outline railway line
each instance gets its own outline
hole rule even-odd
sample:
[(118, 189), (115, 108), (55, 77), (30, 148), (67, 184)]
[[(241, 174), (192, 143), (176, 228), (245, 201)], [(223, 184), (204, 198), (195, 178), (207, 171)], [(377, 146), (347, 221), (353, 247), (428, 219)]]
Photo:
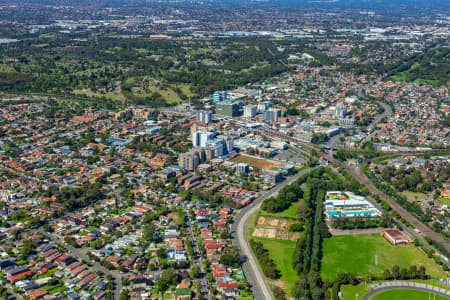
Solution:
[[(345, 171), (366, 187), (370, 192), (380, 197), (380, 199), (388, 203), (399, 215), (425, 235), (444, 246), (447, 251), (450, 251), (450, 244), (437, 233), (433, 231), (427, 226), (421, 222), (396, 202), (383, 193), (374, 186), (370, 180), (359, 171), (354, 170), (342, 162), (336, 159), (332, 156), (324, 153), (309, 144), (294, 137), (291, 137), (279, 132), (266, 128), (259, 128), (258, 130), (264, 135), (289, 141), (310, 151), (315, 151), (319, 153), (320, 157), (330, 162), (333, 166), (338, 167)], [(412, 152), (421, 154), (425, 152)], [(439, 151), (439, 148), (434, 150)]]

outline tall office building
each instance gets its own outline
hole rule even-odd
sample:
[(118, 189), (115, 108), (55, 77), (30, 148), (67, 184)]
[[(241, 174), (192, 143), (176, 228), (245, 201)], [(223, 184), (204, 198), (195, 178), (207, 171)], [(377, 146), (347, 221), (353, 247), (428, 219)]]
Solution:
[(257, 110), (261, 112), (265, 112), (267, 110), (272, 106), (270, 101), (266, 101), (258, 103), (257, 108)]
[(200, 159), (197, 153), (193, 153), (189, 152), (188, 153), (184, 153), (179, 156), (179, 166), (188, 170), (193, 171), (197, 168), (200, 163)]
[(196, 131), (192, 133), (192, 143), (193, 147), (199, 147), (200, 145), (200, 133), (202, 132), (198, 131)]
[(339, 104), (336, 106), (336, 110), (335, 115), (339, 118), (344, 118), (344, 117), (346, 114), (346, 107), (341, 104)]
[(214, 156), (217, 157), (223, 156), (225, 154), (224, 147), (225, 149), (223, 141), (210, 141), (207, 146), (208, 148), (214, 151)]
[(248, 105), (244, 107), (244, 111), (243, 116), (246, 118), (254, 118), (256, 115), (257, 111), (257, 107), (252, 105)]
[(269, 108), (268, 110), (264, 112), (264, 119), (268, 121), (270, 121), (277, 122), (279, 117), (281, 117), (281, 110), (279, 109), (273, 108)]
[(249, 164), (243, 163), (239, 163), (238, 165), (237, 163), (236, 171), (237, 175), (245, 174), (249, 173)]
[(206, 158), (204, 150), (201, 148), (196, 148), (186, 153), (181, 154), (179, 157), (178, 164), (179, 166), (188, 170), (193, 171), (197, 168), (199, 164), (203, 162)]
[(226, 149), (228, 153), (232, 153), (234, 150), (234, 144), (232, 139), (230, 139), (226, 141)]
[(219, 102), (226, 101), (228, 98), (227, 92), (225, 91), (216, 91), (213, 95), (213, 101), (215, 102)]
[(197, 116), (196, 117), (198, 122), (206, 124), (211, 123), (212, 119), (212, 113), (208, 111), (201, 110), (197, 112)]
[(239, 116), (239, 107), (237, 104), (227, 103), (217, 103), (216, 106), (216, 113), (220, 115), (226, 116), (233, 117)]
[(206, 147), (208, 142), (214, 137), (214, 133), (213, 132), (209, 132), (197, 131), (192, 134), (192, 143), (193, 147)]
[(207, 147), (208, 142), (213, 139), (214, 134), (211, 132), (201, 132), (200, 135), (200, 147)]

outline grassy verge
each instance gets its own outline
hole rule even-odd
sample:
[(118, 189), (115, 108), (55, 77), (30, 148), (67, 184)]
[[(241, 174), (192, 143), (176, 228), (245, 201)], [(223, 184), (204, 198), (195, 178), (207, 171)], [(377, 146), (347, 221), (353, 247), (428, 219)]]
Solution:
[(366, 295), (370, 290), (368, 286), (364, 284), (360, 284), (355, 286), (351, 285), (345, 285), (341, 286), (341, 290), (343, 297), (344, 300), (352, 300), (356, 299), (356, 294), (358, 295), (358, 299), (362, 299), (364, 295)]
[(400, 193), (405, 196), (409, 199), (412, 200), (422, 200), (426, 199), (427, 195), (426, 194), (417, 192), (404, 191)]

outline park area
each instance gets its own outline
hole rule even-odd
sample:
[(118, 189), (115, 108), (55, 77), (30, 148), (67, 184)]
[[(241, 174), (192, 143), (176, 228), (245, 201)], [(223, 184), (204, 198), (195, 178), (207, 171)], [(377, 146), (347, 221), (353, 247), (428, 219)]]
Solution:
[(392, 290), (382, 292), (371, 297), (370, 300), (401, 300), (405, 299), (412, 300), (421, 300), (425, 299), (442, 300), (447, 299), (445, 297), (431, 293), (423, 291), (406, 289), (398, 289)]
[(363, 234), (357, 235), (334, 236), (323, 241), (323, 258), (321, 264), (321, 274), (324, 279), (334, 279), (339, 272), (350, 272), (360, 276), (365, 276), (369, 274), (369, 269), (374, 274), (382, 274), (385, 269), (391, 269), (395, 264), (402, 268), (408, 268), (412, 265), (420, 266), (424, 266), (428, 275), (439, 278), (443, 273), (442, 268), (413, 245), (400, 245), (394, 246), (390, 244), (379, 234)]
[(277, 170), (279, 167), (286, 166), (286, 164), (271, 160), (267, 159), (263, 159), (245, 155), (239, 155), (230, 160), (234, 163), (246, 163), (250, 165), (251, 167), (256, 168), (263, 170)]
[(298, 278), (296, 271), (292, 268), (292, 259), (294, 250), (296, 245), (296, 241), (283, 240), (264, 238), (255, 238), (255, 240), (263, 243), (264, 248), (269, 252), (269, 256), (274, 262), (276, 266), (276, 269), (280, 271), (281, 277), (277, 280), (271, 280), (270, 283), (278, 286), (284, 290), (287, 294), (291, 295), (294, 286)]

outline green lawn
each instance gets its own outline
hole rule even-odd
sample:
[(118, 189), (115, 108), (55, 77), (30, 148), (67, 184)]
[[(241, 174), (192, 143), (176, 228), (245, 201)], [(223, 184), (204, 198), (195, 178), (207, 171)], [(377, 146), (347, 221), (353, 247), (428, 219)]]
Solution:
[(417, 192), (403, 191), (401, 194), (405, 196), (410, 200), (422, 200), (426, 199), (427, 195), (426, 194)]
[(292, 268), (292, 261), (293, 253), (295, 249), (296, 241), (283, 240), (264, 238), (256, 238), (254, 239), (263, 243), (265, 249), (269, 251), (269, 255), (274, 261), (278, 270), (281, 272), (281, 276), (280, 280), (286, 284), (287, 289), (284, 290), (290, 295), (294, 286), (298, 278), (296, 271)]
[(294, 202), (296, 203), (292, 203), (289, 208), (285, 209), (286, 210), (276, 213), (269, 213), (263, 210), (260, 210), (260, 215), (268, 216), (277, 218), (281, 218), (296, 219), (297, 211), (297, 206), (298, 202)]
[(444, 203), (442, 204), (450, 205), (450, 198), (446, 197), (440, 196), (439, 195), (438, 202)]
[(363, 276), (368, 274), (370, 269), (375, 274), (380, 274), (387, 268), (391, 269), (395, 265), (402, 267), (408, 267), (414, 264), (418, 266), (422, 265), (426, 268), (427, 274), (439, 278), (443, 273), (442, 268), (429, 258), (417, 248), (412, 245), (404, 245), (392, 246), (382, 237), (378, 234), (363, 234), (359, 235), (335, 236), (324, 240), (323, 245), (323, 256), (321, 268), (321, 275), (325, 278), (334, 279), (339, 272), (349, 272)]
[(58, 286), (48, 291), (50, 294), (54, 294), (62, 292), (66, 290), (67, 288), (63, 285), (59, 286)]
[(356, 294), (358, 294), (358, 299), (362, 299), (364, 295), (368, 294), (369, 292), (369, 287), (365, 284), (360, 284), (355, 286), (351, 285), (345, 285), (341, 286), (341, 290), (343, 297), (344, 300), (352, 300), (356, 299)]
[[(427, 292), (415, 290), (400, 289), (398, 290), (393, 290), (382, 292), (371, 297), (371, 300), (401, 300), (405, 299), (412, 300), (422, 300), (429, 299), (429, 293)], [(437, 295), (431, 294), (431, 299), (442, 300), (448, 299), (447, 298)]]

